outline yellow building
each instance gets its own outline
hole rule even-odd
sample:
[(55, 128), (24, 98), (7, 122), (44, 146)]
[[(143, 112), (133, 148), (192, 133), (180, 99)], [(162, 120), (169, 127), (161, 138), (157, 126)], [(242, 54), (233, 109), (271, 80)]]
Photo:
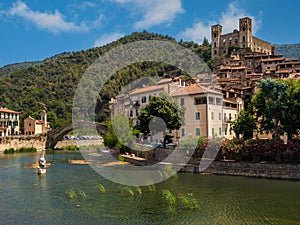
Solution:
[(50, 128), (50, 124), (51, 123), (47, 122), (47, 115), (45, 111), (43, 111), (41, 115), (41, 120), (37, 120), (35, 119), (30, 116), (24, 120), (24, 134), (27, 135), (33, 135), (37, 134), (46, 133), (52, 128)]
[[(187, 84), (177, 77), (176, 79), (163, 79), (154, 86), (145, 87), (136, 89), (126, 94), (122, 94), (111, 100), (110, 104), (113, 115), (121, 114), (126, 115), (136, 123), (138, 114), (143, 107), (149, 103), (150, 96), (158, 96), (164, 93), (168, 94), (171, 97), (181, 106), (185, 107), (184, 120), (184, 124), (179, 131), (168, 131), (175, 139), (186, 138), (193, 138), (198, 136), (213, 137), (221, 137), (232, 138), (233, 134), (229, 132), (230, 128), (226, 126), (226, 122), (224, 117), (232, 115), (232, 119), (236, 118), (240, 107), (230, 105), (225, 105), (222, 93), (218, 91), (202, 86), (198, 83), (191, 84)], [(151, 137), (152, 140), (161, 140), (163, 137)]]
[(180, 139), (186, 137), (191, 138), (199, 136), (214, 137), (223, 137), (223, 96), (220, 92), (206, 88), (197, 84), (193, 84), (189, 86), (182, 87), (171, 93), (171, 97), (173, 97), (177, 102), (177, 103), (185, 108), (184, 121), (184, 125), (181, 129), (179, 136)]
[(19, 122), (19, 114), (21, 113), (5, 108), (0, 107), (0, 136), (4, 136), (17, 135), (19, 134), (20, 123)]

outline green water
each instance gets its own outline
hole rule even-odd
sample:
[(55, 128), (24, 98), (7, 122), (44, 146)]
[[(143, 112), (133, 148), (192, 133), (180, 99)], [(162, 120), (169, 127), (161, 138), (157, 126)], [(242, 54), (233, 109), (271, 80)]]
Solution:
[[(87, 165), (73, 165), (69, 163), (69, 159), (81, 159), (81, 155), (77, 153), (58, 153), (47, 155), (47, 160), (52, 163), (45, 176), (41, 177), (35, 174), (35, 170), (27, 167), (38, 160), (39, 154), (0, 155), (0, 224), (185, 224), (300, 224), (300, 182), (260, 179), (255, 179), (239, 177), (203, 175), (180, 173), (177, 178), (172, 178), (162, 183), (156, 185), (156, 192), (150, 192), (146, 187), (141, 188), (144, 194), (131, 196), (120, 191), (120, 185), (111, 182), (102, 177)], [(200, 206), (198, 210), (188, 210), (178, 203), (175, 213), (169, 212), (161, 196), (161, 189), (169, 189), (177, 195), (187, 193), (193, 194)], [(77, 194), (77, 199), (69, 199), (66, 195), (66, 189), (73, 189)], [(106, 188), (108, 194), (100, 194), (95, 186), (100, 183)], [(84, 191), (88, 196), (84, 199), (79, 195), (79, 191)]]

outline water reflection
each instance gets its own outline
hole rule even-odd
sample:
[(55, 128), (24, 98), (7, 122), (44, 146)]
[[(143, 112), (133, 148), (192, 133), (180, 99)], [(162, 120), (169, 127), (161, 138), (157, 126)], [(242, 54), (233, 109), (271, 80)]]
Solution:
[[(87, 165), (70, 164), (70, 160), (78, 160), (83, 159), (79, 153), (68, 154), (64, 153), (47, 154), (47, 161), (52, 163), (45, 176), (38, 176), (33, 168), (27, 167), (38, 160), (40, 154), (22, 154), (6, 156), (0, 155), (0, 224), (110, 224), (299, 224), (300, 218), (300, 191), (300, 182), (244, 178), (238, 177), (186, 174), (180, 173), (178, 178), (172, 178), (162, 183), (156, 185), (156, 191), (150, 191), (147, 187), (142, 187), (143, 194), (139, 194), (135, 191), (134, 196), (120, 192), (121, 185), (110, 182), (99, 175)], [(161, 190), (169, 189), (176, 195), (188, 193), (192, 193), (200, 205), (200, 210), (187, 210), (178, 204), (175, 214), (168, 212), (161, 196)], [(69, 199), (66, 195), (67, 189), (73, 189), (77, 194), (77, 199)], [(107, 194), (100, 194), (96, 184), (102, 184), (107, 190)], [(79, 191), (83, 191), (87, 196), (86, 200), (79, 195)]]

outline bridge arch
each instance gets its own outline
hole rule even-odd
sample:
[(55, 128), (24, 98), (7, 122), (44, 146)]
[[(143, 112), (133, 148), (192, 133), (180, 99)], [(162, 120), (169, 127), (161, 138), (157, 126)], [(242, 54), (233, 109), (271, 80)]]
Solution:
[(48, 132), (47, 133), (47, 137), (45, 146), (46, 150), (48, 148), (54, 148), (57, 143), (66, 135), (72, 131), (79, 128), (96, 128), (99, 134), (103, 135), (107, 133), (109, 131), (108, 130), (107, 126), (104, 125), (99, 123), (85, 122), (77, 122), (79, 123), (74, 123), (61, 127), (59, 127)]

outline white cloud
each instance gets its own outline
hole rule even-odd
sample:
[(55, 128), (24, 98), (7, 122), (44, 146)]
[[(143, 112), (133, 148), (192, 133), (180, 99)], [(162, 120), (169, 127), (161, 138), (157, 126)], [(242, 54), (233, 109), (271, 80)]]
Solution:
[(187, 40), (191, 40), (196, 42), (201, 43), (204, 37), (207, 37), (210, 41), (211, 37), (211, 25), (217, 24), (221, 24), (223, 27), (222, 33), (231, 33), (234, 29), (238, 29), (239, 24), (239, 18), (248, 16), (248, 17), (252, 18), (253, 30), (254, 35), (260, 27), (262, 22), (262, 13), (256, 16), (250, 15), (244, 10), (239, 7), (238, 2), (231, 2), (226, 10), (222, 12), (220, 17), (215, 20), (211, 21), (198, 21), (194, 23), (192, 27), (187, 28), (182, 32), (178, 34), (178, 38), (183, 38)]
[(103, 46), (104, 45), (112, 42), (115, 41), (120, 38), (124, 36), (124, 35), (125, 34), (121, 33), (116, 32), (116, 33), (105, 34), (95, 41), (94, 46), (95, 47)]
[(133, 14), (143, 15), (141, 16), (143, 17), (134, 24), (134, 28), (139, 29), (144, 29), (163, 24), (169, 24), (173, 21), (177, 14), (184, 13), (184, 11), (182, 7), (181, 0), (111, 0), (113, 1), (122, 4), (130, 5), (130, 9)]
[(27, 6), (26, 3), (22, 2), (23, 1), (19, 1), (14, 3), (12, 7), (8, 10), (7, 15), (20, 17), (28, 21), (29, 21), (38, 27), (49, 31), (53, 33), (68, 32), (83, 32), (89, 30), (88, 26), (84, 23), (77, 25), (73, 22), (67, 22), (65, 19), (63, 14), (62, 14), (57, 10), (53, 13), (46, 12), (34, 11)]

